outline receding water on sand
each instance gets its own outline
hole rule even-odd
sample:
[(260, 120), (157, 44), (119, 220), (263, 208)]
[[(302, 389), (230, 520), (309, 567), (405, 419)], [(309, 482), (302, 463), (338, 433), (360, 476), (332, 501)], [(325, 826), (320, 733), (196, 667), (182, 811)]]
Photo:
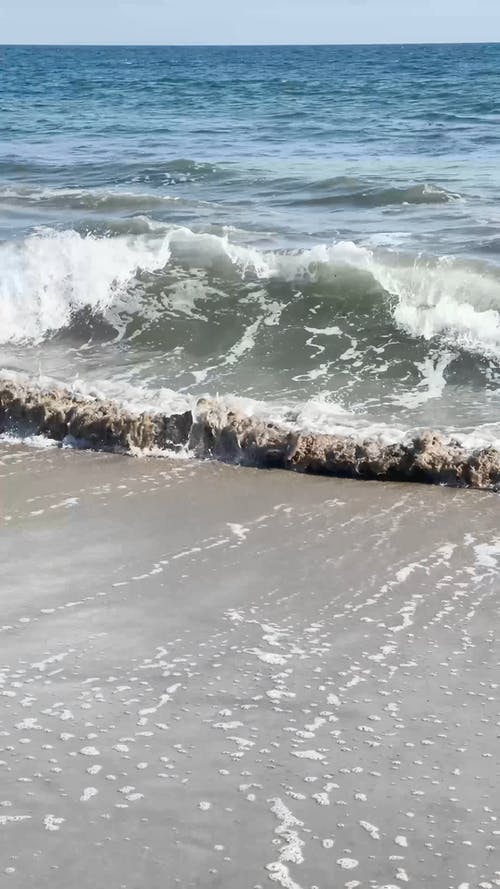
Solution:
[(1, 866), (6, 887), (59, 887), (256, 886), (392, 885), (497, 885), (500, 879), (495, 761), (497, 740), (499, 650), (496, 631), (499, 551), (497, 495), (428, 487), (333, 480), (185, 462), (137, 460), (84, 452), (27, 449), (19, 445), (1, 448), (1, 691), (3, 706), (1, 749)]

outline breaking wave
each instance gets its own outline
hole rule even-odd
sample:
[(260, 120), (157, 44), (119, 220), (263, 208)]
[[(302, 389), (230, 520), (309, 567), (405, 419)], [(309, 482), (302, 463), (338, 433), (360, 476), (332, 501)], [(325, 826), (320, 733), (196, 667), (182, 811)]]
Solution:
[(495, 490), (500, 489), (500, 452), (493, 447), (468, 448), (455, 439), (448, 439), (432, 431), (387, 444), (379, 439), (338, 434), (325, 435), (292, 428), (235, 410), (220, 400), (203, 399), (181, 413), (131, 412), (120, 403), (79, 396), (66, 389), (45, 389), (7, 379), (0, 380), (0, 435), (28, 438), (46, 437), (56, 443), (124, 453), (190, 453), (202, 459), (213, 458), (223, 461), (261, 467), (294, 470), (300, 472), (392, 481), (407, 481)]
[[(459, 349), (496, 360), (500, 359), (500, 273), (494, 266), (460, 262), (450, 258), (412, 257), (389, 251), (379, 253), (351, 242), (321, 243), (311, 248), (291, 251), (265, 250), (232, 242), (229, 236), (201, 233), (145, 220), (146, 234), (101, 236), (69, 230), (41, 229), (22, 239), (0, 243), (0, 343), (40, 342), (56, 332), (70, 327), (76, 314), (82, 311), (102, 317), (119, 330), (122, 312), (149, 317), (148, 295), (152, 286), (157, 293), (172, 287), (172, 275), (195, 278), (201, 271), (210, 273), (222, 288), (227, 284), (279, 285), (281, 299), (290, 299), (302, 291), (322, 300), (323, 318), (330, 310), (333, 325), (338, 302), (363, 308), (365, 314), (377, 307), (386, 313), (389, 326), (415, 339), (439, 339)], [(210, 292), (208, 288), (203, 307), (205, 316), (210, 317)]]

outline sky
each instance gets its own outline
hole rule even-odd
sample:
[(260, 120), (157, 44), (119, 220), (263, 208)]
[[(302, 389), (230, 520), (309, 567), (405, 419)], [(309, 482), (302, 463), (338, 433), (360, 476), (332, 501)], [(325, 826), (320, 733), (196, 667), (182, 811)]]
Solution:
[(0, 43), (185, 44), (346, 43), (382, 43), (500, 41), (500, 0), (0, 0)]

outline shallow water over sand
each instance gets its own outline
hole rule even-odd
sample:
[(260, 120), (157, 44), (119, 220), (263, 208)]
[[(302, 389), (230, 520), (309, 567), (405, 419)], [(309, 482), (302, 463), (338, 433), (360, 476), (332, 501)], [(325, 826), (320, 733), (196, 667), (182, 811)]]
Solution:
[(132, 459), (70, 451), (39, 451), (15, 445), (0, 449), (2, 707), (0, 865), (6, 887), (52, 889), (111, 887), (238, 886), (348, 887), (500, 885), (496, 754), (499, 713), (498, 678), (498, 496), (415, 486), (360, 483), (220, 466)]

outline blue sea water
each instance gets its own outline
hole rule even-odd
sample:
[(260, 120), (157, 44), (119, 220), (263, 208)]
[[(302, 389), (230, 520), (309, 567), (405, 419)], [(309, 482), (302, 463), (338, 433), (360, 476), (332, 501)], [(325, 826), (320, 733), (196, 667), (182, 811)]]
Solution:
[(318, 429), (344, 429), (393, 437), (430, 425), (474, 440), (500, 442), (500, 45), (252, 47), (0, 47), (0, 369), (48, 378), (137, 404), (172, 405), (204, 394), (217, 395), (270, 417)]

